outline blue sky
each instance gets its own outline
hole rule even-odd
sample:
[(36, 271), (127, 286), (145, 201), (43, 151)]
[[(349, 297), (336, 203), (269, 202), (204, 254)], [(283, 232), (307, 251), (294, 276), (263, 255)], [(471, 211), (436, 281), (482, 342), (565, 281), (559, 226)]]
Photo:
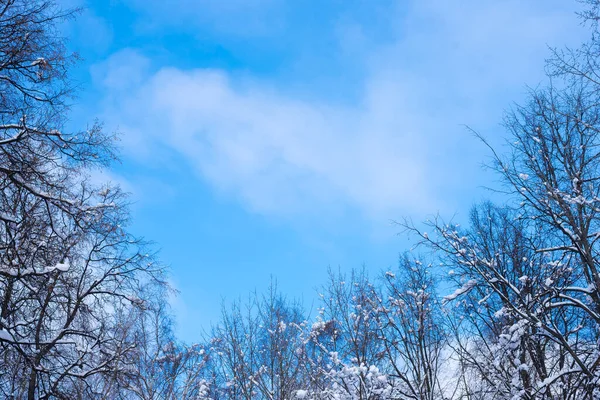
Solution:
[(547, 46), (577, 45), (587, 35), (575, 15), (576, 1), (458, 0), (380, 1), (352, 0), (304, 1), (296, 0), (63, 0), (64, 6), (85, 6), (82, 16), (64, 27), (72, 48), (84, 58), (73, 72), (82, 89), (69, 123), (78, 128), (99, 117), (107, 129), (120, 131), (122, 163), (100, 177), (119, 183), (133, 195), (133, 232), (156, 242), (162, 259), (172, 267), (171, 282), (181, 293), (173, 301), (180, 337), (191, 342), (219, 316), (221, 303), (267, 287), (273, 275), (282, 291), (311, 305), (329, 267), (347, 270), (365, 265), (371, 272), (391, 268), (408, 244), (392, 221), (407, 217), (420, 221), (436, 213), (462, 220), (472, 204), (490, 195), (481, 186), (496, 186), (495, 177), (480, 167), (489, 154), (462, 126), (467, 123), (499, 145), (505, 136), (500, 124), (503, 111), (525, 96), (525, 85), (535, 86), (542, 82)]

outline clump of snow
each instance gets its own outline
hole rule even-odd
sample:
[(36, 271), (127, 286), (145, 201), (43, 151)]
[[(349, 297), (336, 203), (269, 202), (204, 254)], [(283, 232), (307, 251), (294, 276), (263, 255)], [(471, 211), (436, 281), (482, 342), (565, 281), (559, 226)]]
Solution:
[(456, 289), (454, 293), (451, 294), (444, 297), (443, 300), (445, 302), (449, 302), (466, 293), (473, 289), (477, 284), (477, 280), (473, 279), (467, 282), (462, 286), (460, 288)]
[(325, 327), (325, 323), (322, 321), (316, 321), (316, 322), (312, 324), (312, 330), (320, 330), (324, 328)]
[(499, 318), (500, 318), (506, 315), (506, 310), (503, 306), (502, 308), (498, 310), (494, 313), (494, 317)]
[(65, 272), (69, 270), (70, 266), (71, 265), (67, 262), (62, 262), (64, 263), (58, 263), (54, 266), (48, 267), (46, 267), (46, 272), (51, 272), (57, 270), (61, 272)]
[(31, 66), (35, 66), (39, 65), (43, 67), (47, 67), (49, 65), (46, 59), (42, 57), (39, 57), (31, 63)]

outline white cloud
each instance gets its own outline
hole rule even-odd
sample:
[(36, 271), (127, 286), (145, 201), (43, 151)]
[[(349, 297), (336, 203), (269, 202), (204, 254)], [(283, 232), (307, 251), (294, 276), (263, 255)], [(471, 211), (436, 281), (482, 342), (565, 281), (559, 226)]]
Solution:
[(486, 121), (487, 127), (496, 125), (499, 112), (491, 106), (506, 106), (527, 80), (539, 78), (547, 43), (562, 41), (565, 30), (577, 26), (572, 14), (558, 13), (556, 8), (538, 9), (516, 2), (464, 2), (468, 10), (463, 13), (446, 2), (431, 0), (424, 6), (419, 1), (402, 21), (393, 45), (367, 48), (361, 38), (361, 54), (369, 68), (363, 82), (356, 83), (361, 89), (362, 99), (354, 104), (341, 105), (319, 100), (318, 91), (312, 99), (298, 98), (285, 89), (285, 84), (203, 68), (187, 70), (165, 67), (149, 73), (150, 61), (134, 51), (128, 50), (117, 54), (95, 70), (106, 91), (106, 120), (118, 123), (130, 151), (155, 162), (171, 151), (184, 156), (206, 182), (221, 191), (235, 197), (252, 210), (270, 214), (302, 214), (314, 209), (352, 208), (370, 215), (383, 215), (388, 218), (408, 213), (434, 212), (447, 205), (449, 195), (446, 189), (466, 184), (460, 182), (474, 175), (467, 149), (456, 148), (463, 138), (459, 124)]
[[(319, 206), (343, 205), (348, 201), (361, 208), (375, 211), (388, 209), (392, 204), (411, 208), (426, 206), (428, 185), (423, 185), (424, 168), (415, 158), (423, 145), (416, 133), (405, 128), (414, 122), (397, 114), (393, 108), (381, 107), (388, 102), (380, 97), (390, 95), (378, 89), (361, 108), (344, 108), (297, 101), (250, 82), (234, 82), (222, 72), (204, 70), (184, 71), (163, 68), (137, 89), (126, 94), (119, 90), (118, 105), (112, 111), (126, 136), (137, 144), (136, 151), (152, 152), (139, 147), (157, 141), (174, 149), (185, 156), (208, 181), (220, 189), (237, 195), (250, 207), (260, 212), (284, 213)], [(126, 128), (133, 125), (137, 128), (132, 131)]]
[(124, 49), (113, 55), (101, 65), (92, 66), (91, 71), (92, 77), (98, 83), (114, 97), (125, 93), (130, 90), (136, 90), (149, 76), (150, 60), (140, 54), (136, 51), (131, 49)]

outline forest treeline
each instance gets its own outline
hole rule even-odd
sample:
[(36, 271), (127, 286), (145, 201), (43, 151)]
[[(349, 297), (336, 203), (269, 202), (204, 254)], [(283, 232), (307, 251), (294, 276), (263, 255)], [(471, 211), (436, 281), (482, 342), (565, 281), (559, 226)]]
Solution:
[(486, 202), (474, 206), (465, 227), (439, 217), (424, 223), (402, 222), (400, 228), (412, 236), (416, 249), (401, 256), (397, 268), (372, 277), (360, 270), (345, 274), (332, 272), (320, 291), (317, 309), (309, 316), (304, 306), (286, 298), (273, 284), (269, 290), (223, 308), (221, 320), (207, 332), (198, 332), (198, 344), (184, 344), (175, 337), (169, 303), (168, 271), (157, 259), (150, 244), (130, 234), (127, 198), (117, 185), (97, 182), (97, 172), (116, 160), (115, 136), (94, 122), (81, 131), (67, 132), (66, 124), (75, 89), (69, 73), (78, 56), (69, 53), (59, 27), (65, 20), (76, 16), (77, 10), (62, 10), (53, 0), (0, 0), (0, 399), (214, 399), (442, 400), (446, 399), (557, 400), (600, 399), (600, 44), (599, 33), (600, 0), (588, 0), (581, 19), (592, 31), (591, 39), (576, 49), (554, 49), (547, 61), (545, 86), (530, 90), (526, 101), (506, 113), (504, 125), (509, 140), (505, 149), (489, 149), (507, 201), (500, 204)]

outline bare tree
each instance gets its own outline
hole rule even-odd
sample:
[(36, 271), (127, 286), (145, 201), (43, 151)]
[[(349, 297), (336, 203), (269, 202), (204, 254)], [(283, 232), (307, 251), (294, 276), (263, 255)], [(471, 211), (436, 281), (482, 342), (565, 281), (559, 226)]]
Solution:
[(162, 268), (147, 255), (146, 245), (125, 231), (128, 219), (126, 199), (117, 187), (95, 186), (89, 183), (90, 168), (107, 166), (114, 158), (113, 136), (104, 133), (97, 124), (82, 132), (65, 133), (63, 129), (72, 88), (68, 79), (68, 68), (76, 57), (67, 53), (56, 24), (74, 15), (74, 10), (62, 11), (53, 1), (33, 0), (7, 0), (0, 3), (0, 348), (0, 391), (3, 397), (16, 399), (75, 398), (105, 398), (101, 375), (118, 373), (135, 346), (124, 333), (117, 317), (124, 310), (140, 307), (137, 297), (142, 284), (162, 284)]
[(213, 363), (223, 398), (268, 399), (292, 398), (296, 390), (303, 388), (307, 380), (305, 373), (306, 369), (304, 365), (306, 359), (305, 342), (303, 338), (306, 326), (305, 318), (299, 305), (288, 301), (277, 291), (277, 286), (273, 283), (265, 296), (253, 295), (247, 304), (234, 303), (230, 309), (224, 309), (222, 322), (214, 330), (210, 340)]
[(139, 307), (127, 310), (127, 315), (120, 314), (120, 324), (128, 338), (128, 342), (134, 343), (135, 347), (123, 362), (122, 373), (105, 377), (115, 389), (112, 395), (116, 398), (145, 400), (164, 399), (180, 399), (184, 400), (201, 398), (206, 389), (207, 383), (206, 374), (209, 355), (204, 346), (197, 344), (188, 346), (178, 342), (173, 331), (174, 321), (167, 302), (166, 288), (154, 285), (149, 285), (140, 290)]
[[(381, 294), (377, 286), (370, 282), (364, 269), (357, 271), (351, 271), (349, 275), (330, 273), (328, 284), (323, 287), (321, 297), (322, 307), (307, 336), (310, 340), (308, 346), (311, 356), (308, 361), (310, 368), (311, 384), (307, 393), (315, 399), (333, 399), (372, 400), (394, 398), (394, 382), (389, 380), (383, 368), (386, 348), (380, 318)], [(316, 375), (321, 379), (312, 379)]]
[(445, 342), (443, 323), (440, 312), (440, 306), (436, 293), (436, 284), (431, 264), (422, 262), (405, 254), (401, 259), (397, 272), (387, 271), (383, 277), (384, 286), (382, 295), (375, 298), (380, 301), (376, 316), (379, 327), (379, 339), (383, 344), (383, 349), (378, 358), (378, 365), (385, 366), (383, 370), (391, 379), (395, 379), (395, 390), (405, 399), (430, 400), (442, 398), (443, 392), (439, 378), (442, 360), (442, 352)]
[[(597, 394), (600, 359), (597, 352), (600, 276), (598, 271), (599, 193), (598, 119), (599, 111), (596, 91), (591, 89), (587, 78), (579, 78), (560, 88), (552, 84), (547, 89), (532, 91), (529, 102), (507, 114), (505, 124), (512, 137), (510, 143), (512, 151), (507, 159), (496, 154), (495, 167), (515, 201), (500, 208), (484, 205), (473, 211), (470, 229), (464, 230), (456, 226), (438, 221), (431, 224), (438, 237), (432, 238), (412, 227), (431, 246), (443, 253), (447, 263), (458, 270), (457, 282), (460, 286), (451, 298), (465, 298), (463, 313), (469, 322), (458, 325), (476, 335), (460, 347), (463, 359), (476, 368), (478, 378), (488, 380), (486, 399), (492, 391), (497, 398), (591, 398)], [(473, 353), (474, 345), (479, 350), (476, 358)]]

